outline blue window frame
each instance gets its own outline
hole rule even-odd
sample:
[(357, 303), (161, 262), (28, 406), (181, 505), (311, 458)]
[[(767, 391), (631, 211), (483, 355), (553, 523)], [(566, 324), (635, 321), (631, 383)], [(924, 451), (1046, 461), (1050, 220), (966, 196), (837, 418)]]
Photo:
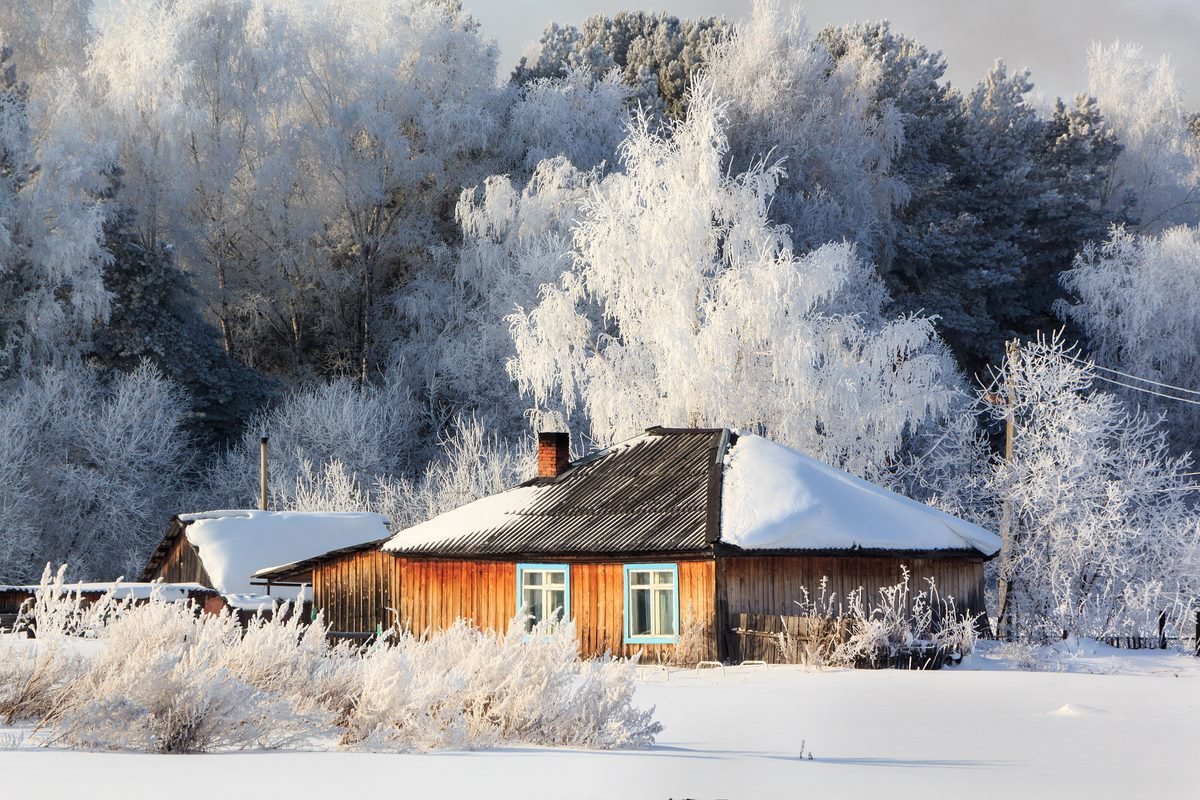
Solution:
[(624, 568), (624, 599), (625, 611), (624, 642), (628, 644), (673, 644), (679, 641), (679, 593), (677, 564), (627, 564)]
[(565, 564), (548, 564), (518, 563), (517, 568), (517, 613), (524, 615), (525, 631), (530, 631), (534, 625), (549, 619), (551, 614), (561, 608), (561, 620), (570, 620), (570, 567)]

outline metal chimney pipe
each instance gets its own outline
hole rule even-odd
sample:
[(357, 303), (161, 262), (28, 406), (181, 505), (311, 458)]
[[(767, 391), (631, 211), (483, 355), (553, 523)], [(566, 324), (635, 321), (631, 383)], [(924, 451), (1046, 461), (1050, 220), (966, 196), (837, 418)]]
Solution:
[(267, 510), (268, 496), (268, 437), (263, 436), (260, 440), (260, 491), (259, 508), (264, 511)]

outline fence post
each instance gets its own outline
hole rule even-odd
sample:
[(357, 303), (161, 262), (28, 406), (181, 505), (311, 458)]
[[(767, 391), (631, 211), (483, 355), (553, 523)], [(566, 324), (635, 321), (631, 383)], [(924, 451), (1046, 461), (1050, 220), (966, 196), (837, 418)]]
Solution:
[(1196, 611), (1196, 628), (1195, 632), (1196, 636), (1195, 647), (1195, 655), (1200, 658), (1200, 611)]
[(1167, 641), (1165, 632), (1166, 622), (1166, 611), (1162, 611), (1158, 617), (1159, 649), (1167, 649)]

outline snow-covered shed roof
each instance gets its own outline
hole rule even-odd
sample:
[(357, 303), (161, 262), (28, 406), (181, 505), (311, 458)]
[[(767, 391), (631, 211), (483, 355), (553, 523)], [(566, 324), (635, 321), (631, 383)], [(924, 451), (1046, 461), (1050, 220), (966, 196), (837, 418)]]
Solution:
[(215, 589), (224, 595), (252, 595), (256, 593), (251, 581), (255, 573), (262, 569), (303, 560), (335, 549), (385, 540), (389, 535), (386, 515), (362, 512), (276, 512), (256, 510), (222, 510), (178, 515), (173, 522), (171, 530), (150, 560), (143, 574), (144, 581), (156, 570), (177, 537), (182, 534), (193, 547)]
[(999, 538), (983, 528), (855, 477), (756, 435), (739, 436), (723, 429), (650, 429), (644, 434), (573, 463), (559, 477), (535, 479), (513, 489), (473, 502), (395, 534), (382, 548), (396, 554), (495, 555), (662, 553), (714, 550), (792, 552), (869, 551), (896, 552), (973, 552), (989, 557), (999, 551)]

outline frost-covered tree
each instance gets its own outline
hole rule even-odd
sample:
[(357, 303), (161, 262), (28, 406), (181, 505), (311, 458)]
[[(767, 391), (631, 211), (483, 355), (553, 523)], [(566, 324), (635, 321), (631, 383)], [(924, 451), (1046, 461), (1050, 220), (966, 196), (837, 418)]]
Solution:
[(1145, 60), (1140, 47), (1116, 42), (1109, 45), (1096, 44), (1088, 52), (1089, 93), (1096, 98), (1124, 148), (1105, 187), (1104, 201), (1114, 213), (1125, 212), (1145, 232), (1157, 232), (1173, 225), (1200, 223), (1200, 146), (1190, 130), (1190, 122), (1174, 70), (1165, 58), (1152, 66)]
[(728, 31), (730, 25), (722, 18), (703, 18), (684, 20), (662, 13), (631, 11), (608, 17), (598, 15), (586, 19), (581, 29), (552, 23), (544, 30), (536, 58), (531, 62), (523, 56), (513, 75), (514, 83), (524, 83), (538, 79), (564, 77), (571, 69), (581, 69), (598, 79), (617, 68), (623, 82), (632, 89), (634, 101), (645, 110), (660, 111), (678, 119), (684, 113), (692, 77), (707, 58), (712, 48)]
[(0, 5), (0, 42), (12, 48), (15, 61), (19, 64), (22, 75), (37, 88), (36, 92), (49, 96), (53, 91), (55, 73), (58, 69), (77, 76), (84, 67), (91, 31), (89, 16), (93, 7), (93, 0), (16, 0)]
[(579, 169), (587, 170), (615, 161), (617, 150), (626, 133), (629, 118), (626, 106), (631, 91), (620, 81), (616, 70), (598, 78), (579, 67), (571, 67), (562, 78), (536, 78), (521, 86), (519, 98), (513, 104), (500, 147), (506, 151), (505, 160), (526, 172), (532, 172), (542, 160), (563, 157)]
[(858, 24), (823, 29), (817, 37), (837, 62), (859, 60), (864, 49), (879, 72), (872, 83), (871, 112), (882, 118), (890, 107), (899, 114), (904, 138), (892, 162), (891, 173), (903, 182), (909, 193), (908, 200), (897, 210), (895, 235), (883, 241), (878, 256), (880, 273), (897, 302), (925, 281), (921, 270), (930, 258), (930, 250), (937, 246), (922, 235), (943, 212), (937, 204), (954, 172), (952, 165), (959, 146), (958, 135), (961, 100), (959, 93), (943, 81), (947, 65), (941, 51), (931, 51), (918, 41), (894, 32), (886, 21)]
[(871, 50), (861, 40), (851, 40), (835, 61), (825, 43), (810, 36), (798, 11), (787, 18), (774, 3), (758, 2), (749, 21), (736, 27), (715, 47), (704, 72), (706, 89), (727, 100), (728, 130), (734, 169), (744, 170), (767, 153), (783, 162), (784, 174), (772, 200), (771, 217), (790, 228), (793, 246), (802, 251), (833, 241), (855, 241), (867, 255), (883, 249), (891, 234), (892, 209), (909, 198), (903, 182), (891, 174), (891, 164), (904, 138), (901, 116), (892, 101), (874, 102), (882, 70)]
[(995, 496), (1010, 501), (1014, 523), (1007, 578), (1011, 583), (1010, 609), (1018, 636), (1054, 640), (1065, 634), (1096, 637), (1126, 633), (1147, 634), (1155, 629), (1159, 613), (1165, 611), (1177, 622), (1195, 622), (1189, 611), (1200, 589), (1195, 567), (1200, 561), (1200, 523), (1187, 498), (1197, 487), (1186, 477), (1191, 461), (1168, 455), (1165, 430), (1159, 419), (1128, 411), (1116, 396), (1093, 389), (1094, 368), (1055, 337), (1023, 346), (1017, 363), (1006, 362), (1002, 378), (1013, 385), (1017, 399), (1013, 410), (1016, 428), (1011, 464), (998, 462), (993, 480)]
[(319, 241), (344, 278), (343, 305), (336, 311), (350, 321), (352, 345), (346, 354), (347, 364), (364, 384), (382, 358), (376, 335), (389, 296), (400, 280), (426, 265), (447, 211), (464, 183), (469, 185), (474, 156), (491, 143), (496, 130), (495, 45), (481, 36), (476, 22), (455, 3), (421, 0), (398, 2), (391, 0), (343, 0), (305, 17), (305, 59), (298, 77), (302, 96), (300, 126), (306, 141), (308, 200), (324, 209), (324, 228)]
[(1101, 114), (1096, 99), (1080, 94), (1069, 108), (1062, 100), (1056, 102), (1053, 115), (1045, 121), (1042, 144), (1035, 154), (1036, 168), (1048, 182), (1048, 190), (1042, 194), (1026, 224), (1025, 248), (1026, 264), (1021, 292), (1029, 313), (1013, 323), (1022, 334), (1054, 328), (1054, 305), (1063, 296), (1059, 278), (1086, 246), (1104, 239), (1109, 225), (1121, 217), (1105, 206), (1105, 196), (1121, 147), (1112, 128)]
[(379, 480), (390, 480), (406, 475), (430, 456), (417, 439), (417, 410), (402, 374), (389, 370), (382, 381), (360, 388), (345, 377), (293, 390), (276, 405), (258, 412), (245, 426), (241, 439), (217, 457), (206, 472), (205, 483), (196, 501), (207, 507), (244, 507), (258, 503), (259, 437), (268, 436), (272, 502), (282, 507), (297, 485), (335, 463), (334, 472), (341, 472), (349, 483), (366, 491)]
[(148, 364), (106, 379), (99, 371), (75, 365), (41, 370), (13, 386), (0, 405), (0, 579), (6, 582), (34, 582), (47, 561), (72, 564), (83, 579), (103, 580), (137, 574), (177, 508), (193, 458), (185, 431), (187, 402), (179, 390)]
[(458, 4), (423, 0), (334, 1), (315, 8), (262, 0), (137, 0), (110, 6), (101, 17), (88, 75), (111, 136), (120, 142), (126, 203), (135, 208), (143, 246), (151, 251), (167, 242), (176, 248), (180, 264), (196, 279), (229, 352), (261, 368), (297, 377), (316, 374), (374, 374), (386, 359), (388, 331), (379, 331), (392, 291), (412, 274), (426, 268), (450, 223), (454, 196), (486, 174), (476, 164), (493, 140), (501, 94), (495, 86), (495, 50)]
[[(1142, 236), (1116, 228), (1105, 242), (1086, 248), (1061, 280), (1072, 300), (1059, 303), (1058, 312), (1086, 336), (1092, 354), (1100, 365), (1153, 381), (1200, 391), (1200, 356), (1194, 343), (1200, 341), (1200, 227), (1176, 227), (1158, 235)], [(1194, 451), (1200, 438), (1200, 406), (1108, 384), (1113, 392), (1123, 397), (1131, 406), (1142, 406), (1152, 414), (1165, 413), (1172, 443), (1178, 452)], [(1196, 402), (1200, 397), (1117, 375), (1101, 375), (1143, 389)]]
[[(296, 283), (294, 249), (316, 223), (293, 210), (300, 142), (289, 115), (295, 101), (293, 63), (304, 55), (289, 48), (295, 30), (282, 6), (260, 0), (186, 0), (165, 4), (152, 0), (108, 4), (99, 17), (99, 34), (90, 59), (89, 76), (106, 118), (104, 132), (120, 142), (125, 188), (121, 200), (135, 210), (142, 246), (151, 252), (170, 242), (182, 266), (204, 287), (227, 354), (247, 350), (247, 340), (260, 333), (238, 331), (249, 293), (266, 293), (278, 307), (267, 319), (288, 315), (288, 288)], [(284, 221), (293, 228), (286, 235), (277, 230)]]
[(463, 191), (455, 212), (464, 238), (455, 255), (449, 279), (433, 272), (411, 281), (396, 298), (399, 315), (410, 321), (409, 335), (397, 343), (394, 353), (417, 384), (425, 387), (436, 431), (450, 424), (457, 415), (472, 414), (492, 429), (514, 438), (527, 430), (520, 396), (504, 365), (516, 353), (506, 317), (520, 307), (529, 307), (538, 301), (540, 287), (555, 282), (569, 262), (572, 229), (580, 208), (598, 177), (594, 171), (581, 172), (562, 156), (542, 161), (522, 188), (508, 176), (491, 176), (480, 185)]
[(770, 430), (774, 437), (860, 474), (877, 475), (899, 451), (906, 429), (945, 407), (949, 394), (944, 381), (947, 366), (928, 320), (914, 317), (888, 322), (878, 312), (886, 297), (850, 244), (829, 245), (803, 257), (794, 254), (786, 230), (771, 223), (767, 210), (782, 170), (761, 162), (742, 174), (729, 174), (723, 105), (707, 92), (692, 96), (687, 119), (658, 134), (643, 117), (623, 147), (624, 173), (610, 174), (593, 189), (574, 231), (569, 266), (557, 283), (543, 288), (540, 303), (511, 317), (517, 354), (509, 369), (533, 402), (536, 422), (572, 423), (598, 444), (609, 444), (651, 424), (737, 426)]
[(272, 388), (266, 378), (224, 352), (219, 331), (204, 317), (203, 304), (186, 275), (175, 264), (172, 250), (163, 246), (148, 250), (132, 230), (128, 210), (110, 214), (105, 245), (113, 259), (103, 278), (112, 297), (109, 318), (96, 326), (85, 354), (89, 363), (127, 373), (146, 360), (183, 389), (190, 405), (189, 429), (198, 445), (226, 445), (269, 397)]
[(110, 258), (103, 245), (106, 209), (101, 197), (109, 187), (112, 153), (87, 139), (79, 99), (69, 85), (46, 106), (42, 127), (30, 124), (26, 85), (20, 83), (9, 50), (0, 50), (0, 374), (65, 359), (87, 341), (92, 324), (108, 315), (109, 299), (102, 277)]

